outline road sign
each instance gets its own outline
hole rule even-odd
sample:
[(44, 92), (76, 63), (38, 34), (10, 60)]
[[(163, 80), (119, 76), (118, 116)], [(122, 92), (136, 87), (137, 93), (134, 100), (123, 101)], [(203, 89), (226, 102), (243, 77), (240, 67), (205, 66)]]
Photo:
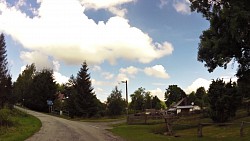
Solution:
[(50, 100), (47, 100), (47, 105), (52, 106), (53, 104), (54, 103)]

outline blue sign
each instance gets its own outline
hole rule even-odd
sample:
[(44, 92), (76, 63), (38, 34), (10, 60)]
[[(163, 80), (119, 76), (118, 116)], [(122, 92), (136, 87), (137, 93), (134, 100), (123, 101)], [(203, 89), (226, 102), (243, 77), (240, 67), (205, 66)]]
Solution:
[(47, 100), (47, 105), (52, 106), (53, 104), (54, 103), (50, 100)]

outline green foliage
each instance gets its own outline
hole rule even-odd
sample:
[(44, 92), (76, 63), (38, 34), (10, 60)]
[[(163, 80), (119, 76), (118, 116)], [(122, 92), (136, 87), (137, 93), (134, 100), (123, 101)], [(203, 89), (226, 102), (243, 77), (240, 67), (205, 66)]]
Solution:
[(134, 110), (135, 111), (144, 111), (146, 109), (159, 109), (164, 108), (164, 105), (161, 104), (161, 102), (157, 96), (154, 96), (154, 98), (148, 90), (146, 93), (145, 88), (140, 87), (140, 88), (137, 89), (134, 93), (130, 95), (132, 100), (129, 106), (129, 108)]
[(66, 92), (68, 92), (69, 98), (66, 102), (67, 102), (67, 107), (70, 112), (70, 116), (72, 117), (76, 116), (83, 117), (89, 117), (98, 116), (102, 114), (99, 112), (103, 110), (103, 106), (99, 100), (97, 99), (95, 93), (93, 92), (92, 83), (91, 85), (90, 75), (88, 72), (88, 67), (86, 62), (83, 62), (82, 66), (80, 70), (77, 75), (76, 79), (72, 76), (67, 85), (68, 85), (66, 88)]
[(188, 95), (188, 101), (191, 103), (196, 101), (196, 96), (194, 91), (192, 92)]
[(237, 88), (235, 83), (230, 82), (226, 84), (225, 83), (223, 80), (218, 79), (215, 81), (213, 80), (208, 91), (208, 98), (210, 106), (210, 118), (215, 122), (224, 122), (228, 121), (231, 117), (234, 117), (238, 107), (239, 107), (241, 99), (241, 97), (237, 92)]
[(13, 123), (11, 117), (11, 111), (10, 110), (6, 108), (2, 108), (1, 110), (0, 108), (0, 126), (11, 126)]
[[(145, 109), (150, 109), (153, 108), (153, 101), (152, 101), (152, 98), (153, 98), (152, 95), (150, 94), (150, 92), (147, 92), (144, 94), (144, 107)], [(155, 102), (154, 104), (156, 104)], [(157, 101), (154, 101), (157, 102)], [(155, 99), (155, 100), (157, 100)], [(155, 106), (155, 105), (154, 106)]]
[(25, 93), (23, 93), (23, 99), (24, 105), (31, 109), (44, 112), (48, 112), (48, 109), (47, 100), (52, 100), (52, 102), (55, 98), (56, 90), (56, 85), (54, 81), (53, 74), (54, 73), (50, 70), (44, 69), (40, 71), (35, 73), (35, 75), (33, 75), (35, 68), (32, 64), (29, 68), (29, 66), (26, 68), (28, 68), (26, 72), (23, 73), (23, 75), (20, 75), (20, 78), (25, 78), (19, 82), (16, 82), (17, 87), (16, 88), (18, 91), (18, 85), (27, 84), (27, 89), (23, 89)]
[(40, 129), (42, 125), (39, 119), (35, 117), (23, 112), (16, 109), (11, 109), (13, 110), (7, 109), (8, 116), (11, 122), (11, 126), (0, 126), (0, 140), (3, 141), (22, 141), (30, 137), (31, 136)]
[(129, 96), (131, 96), (131, 100), (132, 100), (129, 106), (130, 106), (130, 108), (136, 111), (140, 111), (144, 110), (144, 96), (146, 92), (145, 93), (145, 88), (140, 87), (140, 88), (137, 89), (134, 93)]
[(32, 85), (33, 79), (35, 75), (36, 69), (35, 64), (30, 64), (32, 65), (27, 65), (24, 71), (20, 74), (19, 75), (16, 81), (14, 84), (13, 92), (16, 98), (17, 102), (22, 103), (22, 105), (27, 106), (27, 101), (25, 100), (28, 100), (31, 94)]
[(75, 88), (76, 86), (76, 80), (72, 74), (69, 80), (65, 85), (65, 89), (63, 93), (67, 95), (68, 97), (69, 98), (65, 100), (66, 106), (66, 108), (69, 112), (70, 117), (73, 118), (76, 114), (76, 110), (74, 102), (75, 100), (76, 93), (77, 93)]
[(125, 112), (126, 104), (126, 100), (122, 98), (122, 91), (120, 90), (118, 90), (117, 85), (112, 91), (110, 95), (109, 97), (108, 95), (107, 102), (107, 106), (108, 114), (112, 116), (120, 115)]
[(239, 77), (238, 82), (237, 81), (239, 88), (239, 92), (242, 96), (242, 98), (249, 99), (250, 99), (250, 84), (249, 86), (250, 82), (250, 70), (249, 70), (243, 75), (246, 77)]
[(166, 89), (165, 96), (166, 102), (165, 102), (167, 106), (168, 107), (175, 102), (177, 102), (183, 98), (187, 96), (186, 95), (185, 93), (181, 88), (176, 85), (169, 85), (168, 89)]
[(196, 97), (195, 104), (201, 107), (202, 110), (203, 108), (206, 104), (204, 103), (207, 101), (204, 101), (204, 97), (205, 98), (207, 94), (206, 95), (206, 91), (204, 87), (199, 87), (196, 91), (195, 96), (196, 94)]
[(162, 109), (164, 109), (164, 107), (161, 102), (159, 98), (156, 96), (154, 96), (151, 101), (152, 105), (152, 107), (151, 108), (159, 110)]
[(3, 108), (5, 104), (9, 104), (7, 105), (12, 106), (15, 102), (15, 98), (13, 98), (12, 89), (12, 83), (11, 79), (12, 79), (10, 74), (9, 73), (8, 67), (7, 56), (6, 51), (5, 38), (3, 34), (1, 34), (0, 37), (0, 108)]
[(204, 87), (199, 87), (196, 91), (196, 93), (195, 94), (197, 99), (202, 99), (205, 94), (206, 96), (206, 91)]
[[(250, 25), (249, 23), (250, 19), (250, 1), (248, 0), (190, 0), (191, 6), (192, 11), (197, 11), (198, 13), (202, 13), (204, 17), (210, 21), (210, 28), (204, 31), (200, 37), (200, 41), (198, 55), (198, 61), (205, 62), (205, 66), (207, 67), (209, 72), (211, 72), (217, 67), (222, 67), (227, 68), (228, 63), (233, 60), (238, 62), (238, 67), (237, 76), (240, 78), (245, 79), (249, 82), (250, 58), (250, 31), (249, 33)], [(243, 85), (249, 85), (249, 83), (245, 83)], [(248, 92), (250, 90), (248, 86)]]

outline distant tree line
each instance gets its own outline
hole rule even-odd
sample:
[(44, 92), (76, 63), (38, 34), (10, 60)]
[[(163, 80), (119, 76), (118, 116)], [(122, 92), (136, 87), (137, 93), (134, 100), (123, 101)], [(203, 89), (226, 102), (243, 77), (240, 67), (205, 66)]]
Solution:
[(134, 93), (130, 95), (131, 99), (131, 103), (129, 104), (129, 108), (135, 112), (145, 111), (145, 109), (161, 109), (165, 108), (165, 106), (157, 96), (152, 96), (150, 92), (145, 90), (145, 88), (139, 87)]

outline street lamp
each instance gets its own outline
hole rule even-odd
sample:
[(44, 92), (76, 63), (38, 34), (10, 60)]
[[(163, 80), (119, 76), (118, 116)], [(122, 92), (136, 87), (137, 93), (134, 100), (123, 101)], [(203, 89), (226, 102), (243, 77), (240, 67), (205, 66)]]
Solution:
[(123, 81), (120, 82), (127, 84), (126, 85), (126, 110), (127, 114), (126, 112), (127, 116), (128, 119), (128, 93), (127, 80)]

